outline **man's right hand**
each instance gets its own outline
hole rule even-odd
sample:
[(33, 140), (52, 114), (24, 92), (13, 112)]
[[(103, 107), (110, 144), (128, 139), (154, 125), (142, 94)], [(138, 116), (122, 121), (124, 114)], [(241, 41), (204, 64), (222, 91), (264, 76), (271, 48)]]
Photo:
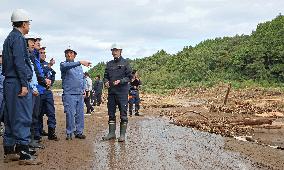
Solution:
[(49, 63), (49, 65), (50, 67), (54, 65), (55, 64), (55, 60), (52, 58)]
[(52, 85), (51, 84), (51, 80), (49, 79), (45, 79), (47, 87), (48, 86)]
[(37, 91), (33, 91), (33, 96), (38, 96), (39, 94), (39, 92)]
[(109, 88), (110, 87), (109, 82), (106, 82), (105, 85), (106, 88)]
[(28, 88), (26, 87), (22, 87), (20, 93), (17, 95), (20, 97), (26, 96), (28, 93)]
[(87, 67), (90, 67), (92, 63), (88, 61), (80, 61), (80, 65), (81, 64)]

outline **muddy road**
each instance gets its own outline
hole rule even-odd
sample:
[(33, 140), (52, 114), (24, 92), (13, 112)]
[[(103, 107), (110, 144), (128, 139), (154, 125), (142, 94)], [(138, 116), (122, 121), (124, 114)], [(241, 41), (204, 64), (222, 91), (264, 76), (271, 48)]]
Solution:
[[(225, 150), (224, 147), (225, 140), (220, 136), (205, 133), (187, 128), (180, 127), (169, 124), (167, 120), (162, 118), (146, 117), (139, 120), (135, 120), (130, 123), (130, 129), (128, 135), (128, 139), (126, 143), (122, 144), (115, 142), (103, 142), (99, 140), (95, 140), (95, 156), (94, 169), (178, 169), (180, 170), (187, 169), (251, 169), (255, 166), (249, 160), (237, 153)], [(104, 134), (98, 134), (99, 137)]]
[[(199, 169), (284, 169), (284, 151), (268, 146), (271, 142), (265, 134), (270, 134), (276, 144), (283, 145), (283, 133), (281, 129), (273, 129), (268, 132), (262, 132), (268, 129), (258, 129), (257, 141), (263, 140), (262, 143), (242, 141), (219, 134), (209, 132), (195, 128), (177, 126), (172, 122), (182, 117), (175, 115), (181, 112), (184, 117), (184, 112), (188, 111), (192, 114), (197, 114), (192, 111), (197, 111), (208, 118), (210, 114), (206, 114), (205, 100), (198, 98), (170, 98), (144, 95), (143, 107), (141, 111), (143, 115), (138, 117), (134, 116), (129, 118), (129, 123), (126, 143), (119, 143), (116, 141), (102, 141), (101, 137), (106, 134), (108, 129), (107, 120), (107, 111), (105, 103), (99, 107), (96, 107), (94, 114), (85, 117), (85, 133), (88, 138), (84, 140), (76, 139), (69, 141), (65, 141), (65, 116), (60, 96), (56, 96), (57, 126), (57, 133), (61, 141), (50, 141), (46, 138), (43, 138), (43, 143), (47, 148), (43, 150), (39, 150), (39, 159), (43, 160), (43, 164), (35, 166), (19, 166), (17, 162), (7, 163), (3, 163), (3, 156), (0, 157), (0, 169), (29, 169), (104, 169)], [(3, 155), (3, 148), (0, 146), (0, 154)], [(119, 129), (117, 129), (117, 137), (119, 134)], [(2, 146), (2, 139), (0, 143)]]

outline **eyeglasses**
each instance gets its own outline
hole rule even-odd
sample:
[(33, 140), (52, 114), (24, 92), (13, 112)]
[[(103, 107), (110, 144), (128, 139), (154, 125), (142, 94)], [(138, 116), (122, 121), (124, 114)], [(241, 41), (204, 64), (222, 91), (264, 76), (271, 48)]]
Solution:
[(40, 52), (40, 54), (46, 54), (46, 52)]

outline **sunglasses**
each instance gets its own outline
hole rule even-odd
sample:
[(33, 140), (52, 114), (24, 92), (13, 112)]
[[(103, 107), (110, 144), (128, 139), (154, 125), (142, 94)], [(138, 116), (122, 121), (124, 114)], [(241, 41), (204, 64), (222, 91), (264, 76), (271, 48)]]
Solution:
[(46, 54), (46, 52), (40, 52), (40, 54)]

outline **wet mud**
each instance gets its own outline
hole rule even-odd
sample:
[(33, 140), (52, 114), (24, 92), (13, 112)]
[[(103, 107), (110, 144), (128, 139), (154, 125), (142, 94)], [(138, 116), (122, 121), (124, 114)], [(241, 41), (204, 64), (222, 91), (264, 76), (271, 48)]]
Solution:
[(98, 140), (95, 141), (95, 154), (94, 169), (180, 169), (178, 170), (187, 169), (257, 169), (252, 162), (238, 153), (230, 151), (224, 149), (225, 139), (219, 135), (212, 134), (170, 124), (167, 119), (150, 117), (148, 117), (134, 121), (130, 121), (126, 143), (119, 143), (115, 141), (103, 141), (99, 139), (105, 134), (98, 134)]

